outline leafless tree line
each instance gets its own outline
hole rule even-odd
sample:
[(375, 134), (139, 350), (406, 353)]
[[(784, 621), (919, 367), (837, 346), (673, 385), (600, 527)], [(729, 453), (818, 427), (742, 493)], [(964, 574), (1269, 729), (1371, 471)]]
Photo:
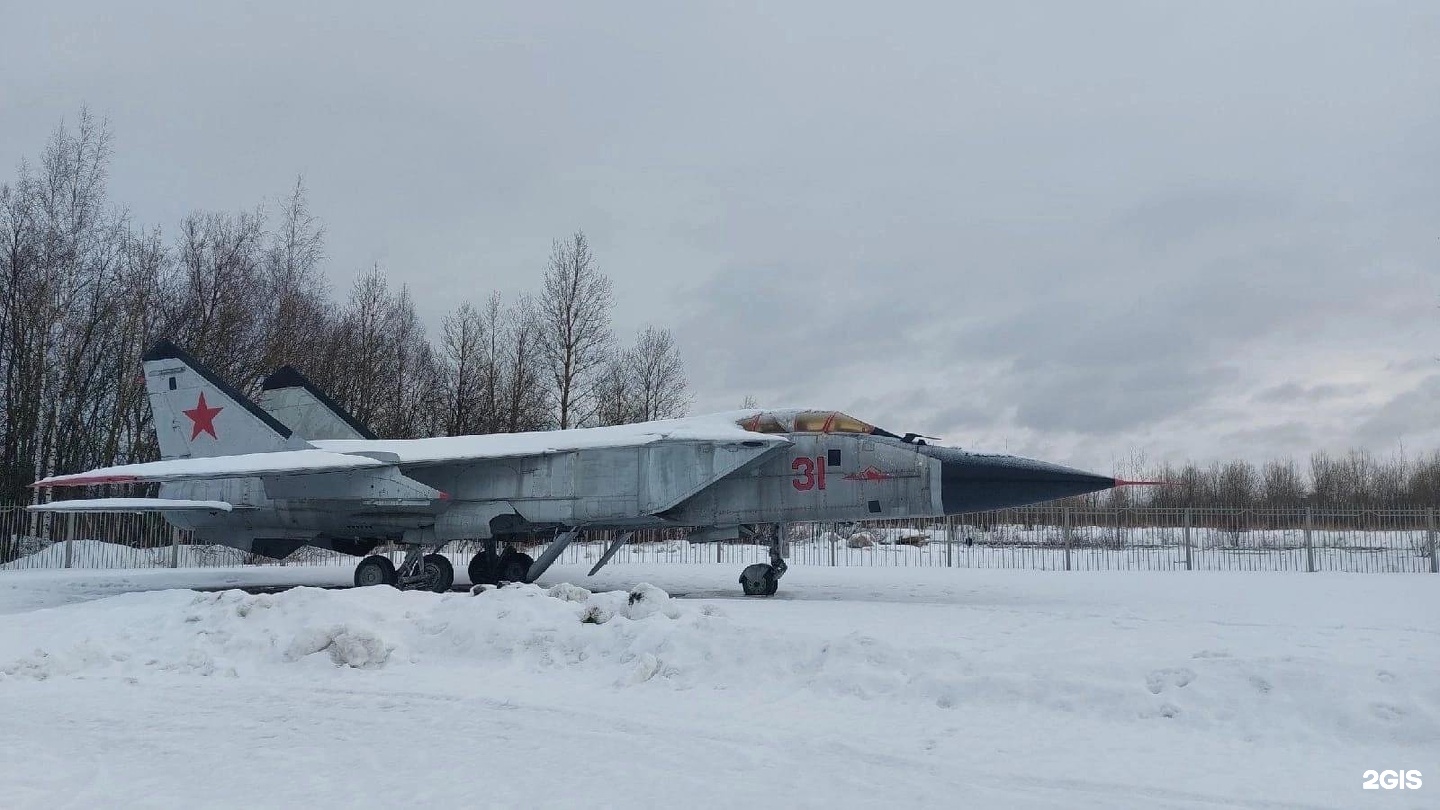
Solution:
[(4, 410), (0, 417), (0, 503), (27, 500), (29, 483), (52, 472), (155, 459), (157, 453), (138, 359), (155, 339), (169, 337), (245, 392), (254, 394), (265, 374), (284, 364), (295, 365), (380, 436), (400, 438), (614, 424), (682, 415), (688, 406), (683, 364), (668, 330), (647, 326), (628, 348), (617, 339), (611, 322), (612, 290), (581, 231), (555, 243), (538, 293), (506, 301), (495, 292), (478, 305), (465, 301), (445, 318), (433, 343), (405, 285), (395, 288), (378, 265), (360, 274), (342, 301), (336, 301), (321, 267), (325, 257), (325, 227), (310, 211), (303, 180), (273, 207), (233, 212), (193, 212), (170, 235), (140, 225), (108, 196), (107, 179), (112, 143), (108, 127), (83, 109), (72, 126), (57, 127), (36, 163), (22, 162), (13, 181), (0, 185), (0, 371), (3, 375)]
[(1299, 507), (1380, 509), (1433, 507), (1440, 504), (1440, 450), (1414, 458), (1401, 453), (1381, 458), (1365, 450), (1352, 450), (1340, 456), (1322, 451), (1312, 454), (1307, 466), (1292, 460), (1273, 460), (1257, 466), (1243, 460), (1201, 465), (1147, 464), (1140, 458), (1121, 465), (1120, 478), (1164, 482), (1163, 486), (1125, 487), (1090, 497), (1087, 503), (1110, 506), (1287, 509)]

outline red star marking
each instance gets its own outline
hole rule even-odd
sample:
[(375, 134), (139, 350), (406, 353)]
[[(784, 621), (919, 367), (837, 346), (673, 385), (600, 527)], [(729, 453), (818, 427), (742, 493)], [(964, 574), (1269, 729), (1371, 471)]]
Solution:
[(208, 407), (203, 390), (199, 396), (198, 402), (195, 408), (181, 411), (193, 422), (191, 441), (195, 439), (203, 432), (207, 433), (213, 438), (218, 439), (213, 423), (216, 415), (223, 410), (223, 407)]
[(889, 479), (893, 477), (890, 473), (884, 472), (873, 466), (868, 466), (865, 470), (843, 476), (847, 480), (856, 480), (873, 481)]

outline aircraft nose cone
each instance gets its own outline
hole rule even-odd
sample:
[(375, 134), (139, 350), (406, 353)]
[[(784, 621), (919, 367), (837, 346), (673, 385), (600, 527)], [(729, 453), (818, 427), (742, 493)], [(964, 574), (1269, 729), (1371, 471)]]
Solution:
[(1108, 489), (1116, 485), (1116, 479), (1062, 466), (1013, 456), (972, 454), (950, 448), (927, 448), (942, 464), (942, 498), (944, 513), (951, 514), (998, 509), (1031, 504)]

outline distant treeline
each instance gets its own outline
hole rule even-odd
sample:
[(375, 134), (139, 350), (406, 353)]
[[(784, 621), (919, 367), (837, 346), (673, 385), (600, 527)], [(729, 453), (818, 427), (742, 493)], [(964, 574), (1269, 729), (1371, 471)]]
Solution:
[(157, 458), (139, 358), (155, 339), (169, 337), (239, 388), (253, 394), (264, 376), (281, 365), (294, 365), (383, 438), (501, 432), (628, 422), (681, 415), (688, 405), (683, 364), (668, 330), (649, 326), (623, 347), (611, 327), (612, 290), (581, 231), (554, 243), (549, 257), (535, 257), (536, 292), (506, 301), (496, 292), (458, 303), (432, 340), (417, 315), (407, 287), (394, 288), (378, 265), (361, 273), (342, 301), (336, 300), (320, 267), (326, 251), (323, 225), (310, 211), (301, 180), (272, 210), (190, 213), (168, 237), (157, 227), (144, 227), (110, 199), (106, 183), (112, 143), (107, 126), (82, 110), (73, 127), (57, 127), (36, 163), (22, 162), (12, 183), (0, 184), (0, 366), (5, 408), (0, 417), (0, 503), (29, 500), (29, 483), (47, 474)]
[(1440, 507), (1440, 450), (1419, 458), (1399, 454), (1382, 459), (1364, 450), (1352, 450), (1340, 456), (1316, 451), (1304, 467), (1292, 460), (1274, 460), (1258, 466), (1244, 461), (1198, 465), (1147, 465), (1142, 461), (1122, 465), (1121, 478), (1168, 482), (1166, 486), (1123, 487), (1072, 501), (1078, 504), (1116, 506), (1247, 508), (1290, 508), (1306, 506), (1321, 508), (1407, 508)]

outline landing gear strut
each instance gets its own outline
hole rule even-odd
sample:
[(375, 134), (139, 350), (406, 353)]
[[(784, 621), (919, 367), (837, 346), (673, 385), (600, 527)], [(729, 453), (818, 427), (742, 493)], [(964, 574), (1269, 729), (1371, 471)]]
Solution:
[(777, 524), (769, 540), (770, 564), (758, 563), (750, 565), (742, 571), (739, 581), (746, 596), (772, 596), (777, 592), (779, 580), (789, 568), (783, 558), (786, 542), (786, 524)]
[(397, 570), (398, 585), (405, 590), (427, 590), (439, 593), (448, 592), (453, 584), (454, 576), (453, 566), (448, 559), (436, 551), (426, 554), (421, 546), (412, 546), (407, 549), (405, 559)]

